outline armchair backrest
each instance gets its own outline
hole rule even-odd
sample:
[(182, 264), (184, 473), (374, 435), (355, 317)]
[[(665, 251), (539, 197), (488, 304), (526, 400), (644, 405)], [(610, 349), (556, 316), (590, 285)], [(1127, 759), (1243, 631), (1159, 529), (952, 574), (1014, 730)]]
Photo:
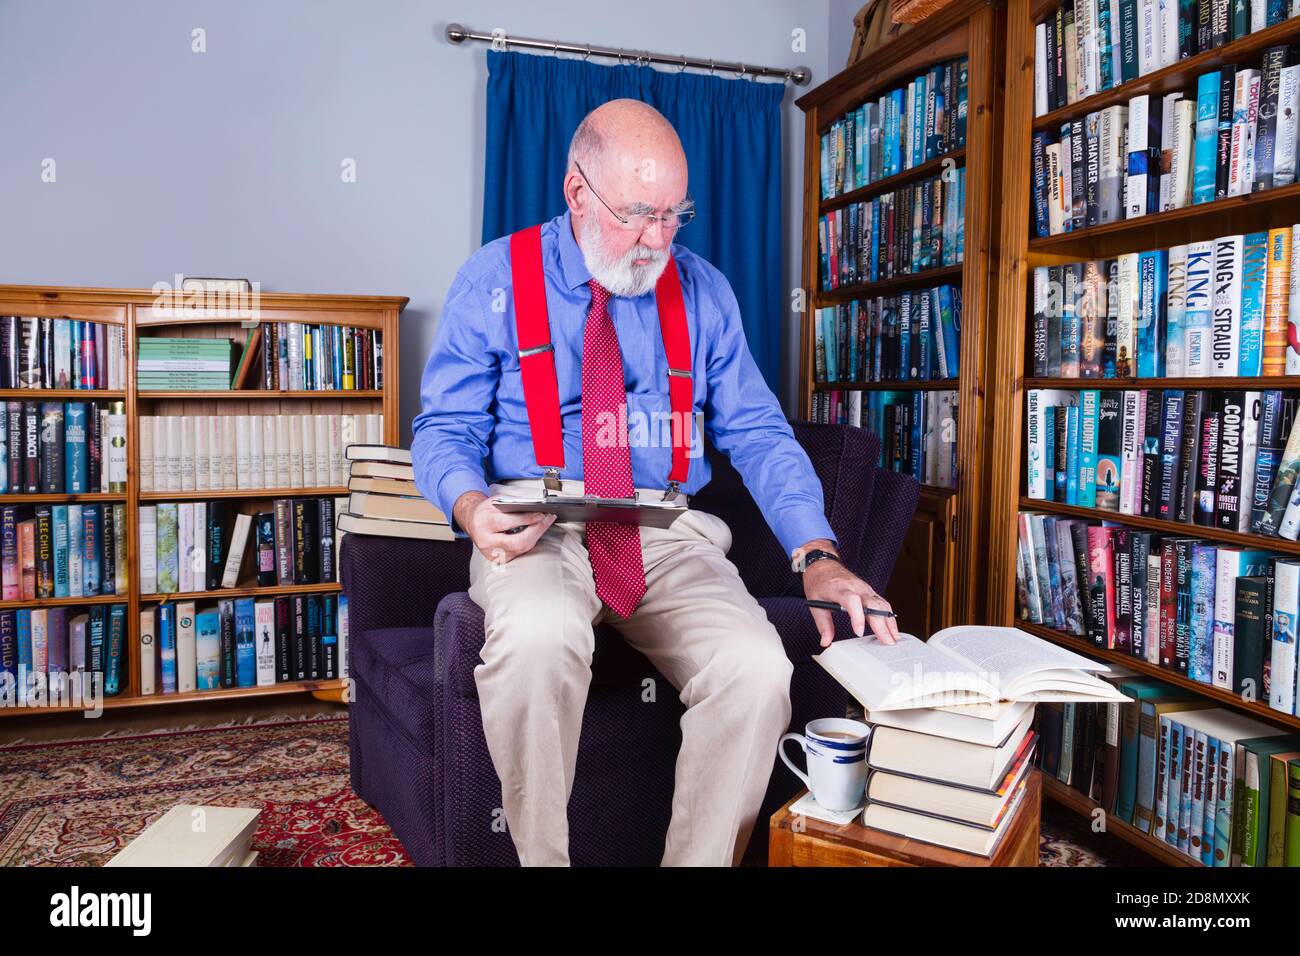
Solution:
[[(796, 422), (791, 425), (795, 436), (805, 450), (821, 482), (826, 513), (842, 553), (850, 565), (879, 591), (887, 583), (918, 497), (915, 480), (878, 469), (879, 439), (864, 428)], [(737, 566), (750, 591), (758, 597), (802, 594), (799, 577), (790, 569), (788, 559), (733, 466), (725, 456), (710, 448), (707, 452), (713, 469), (711, 482), (691, 500), (693, 505), (725, 518), (733, 533), (733, 546), (728, 556)], [(876, 530), (881, 511), (887, 512), (890, 535), (880, 536)], [(871, 527), (870, 546), (865, 547)]]

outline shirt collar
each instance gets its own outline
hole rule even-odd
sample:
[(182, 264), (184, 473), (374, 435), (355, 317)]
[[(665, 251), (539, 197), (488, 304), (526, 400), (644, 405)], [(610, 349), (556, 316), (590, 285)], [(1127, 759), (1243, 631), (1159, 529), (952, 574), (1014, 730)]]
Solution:
[(562, 215), (557, 218), (559, 259), (564, 282), (567, 288), (571, 291), (587, 284), (593, 278), (585, 262), (582, 251), (574, 237), (570, 211), (566, 209)]

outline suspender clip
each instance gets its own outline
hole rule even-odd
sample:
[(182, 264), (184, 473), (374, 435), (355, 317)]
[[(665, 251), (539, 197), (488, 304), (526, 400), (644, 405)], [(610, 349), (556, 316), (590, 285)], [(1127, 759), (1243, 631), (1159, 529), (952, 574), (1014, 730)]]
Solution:
[(543, 481), (546, 492), (554, 492), (558, 493), (562, 491), (562, 485), (560, 479), (560, 472), (558, 468), (554, 467), (549, 467), (544, 469), (544, 474)]
[(527, 357), (536, 354), (547, 352), (553, 352), (554, 348), (552, 343), (548, 342), (546, 344), (528, 348), (520, 349), (518, 353), (520, 358)]
[(675, 369), (670, 367), (667, 372), (668, 376), (673, 377), (685, 378), (689, 379), (693, 376), (690, 370), (685, 370)]
[(680, 482), (673, 480), (669, 480), (667, 489), (663, 497), (662, 501), (672, 501), (676, 500), (680, 493)]

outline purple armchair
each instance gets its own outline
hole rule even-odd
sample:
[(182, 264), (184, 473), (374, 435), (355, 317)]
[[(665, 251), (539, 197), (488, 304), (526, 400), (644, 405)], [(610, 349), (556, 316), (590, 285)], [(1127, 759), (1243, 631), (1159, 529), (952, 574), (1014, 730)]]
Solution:
[[(484, 639), (482, 612), (467, 596), (469, 541), (429, 542), (347, 534), (342, 545), (342, 580), (349, 605), (350, 673), (355, 683), (350, 712), (350, 768), (353, 791), (380, 811), (417, 865), (517, 865), (517, 857), (501, 809), (500, 785), (485, 742), (473, 673)], [(569, 812), (571, 861), (576, 865), (658, 865), (669, 820), (682, 705), (674, 693), (661, 693), (653, 704), (641, 701), (642, 680), (651, 676), (662, 689), (672, 686), (610, 626), (599, 627)], [(723, 517), (734, 533), (730, 557), (778, 630), (793, 664), (791, 729), (800, 730), (812, 718), (843, 714), (849, 697), (810, 657), (820, 649), (816, 629), (802, 602), (801, 583), (734, 469), (723, 457), (713, 458), (714, 479), (690, 504)], [(874, 588), (884, 591), (916, 505), (918, 486), (913, 479), (876, 468), (878, 439), (861, 428), (795, 423), (793, 428), (823, 483), (826, 511), (843, 555)], [(746, 854), (748, 860), (765, 861), (769, 816), (802, 787), (778, 762), (774, 751), (772, 778)], [(840, 637), (851, 636), (846, 620), (837, 620)]]

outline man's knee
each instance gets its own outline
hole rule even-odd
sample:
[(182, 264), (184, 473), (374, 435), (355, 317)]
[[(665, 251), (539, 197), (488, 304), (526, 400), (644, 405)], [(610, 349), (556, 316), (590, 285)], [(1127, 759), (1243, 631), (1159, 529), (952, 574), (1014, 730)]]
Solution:
[(574, 672), (589, 672), (594, 642), (591, 625), (558, 620), (554, 616), (539, 612), (531, 614), (513, 614), (506, 619), (488, 624), (485, 644), (482, 653), (484, 665), (495, 672), (509, 675), (511, 682), (535, 682), (547, 684)]
[(793, 667), (778, 636), (774, 632), (769, 639), (758, 641), (739, 640), (727, 642), (726, 649), (719, 652), (714, 661), (720, 672), (719, 676), (730, 688), (729, 692), (741, 694), (744, 699), (761, 706), (788, 705)]

